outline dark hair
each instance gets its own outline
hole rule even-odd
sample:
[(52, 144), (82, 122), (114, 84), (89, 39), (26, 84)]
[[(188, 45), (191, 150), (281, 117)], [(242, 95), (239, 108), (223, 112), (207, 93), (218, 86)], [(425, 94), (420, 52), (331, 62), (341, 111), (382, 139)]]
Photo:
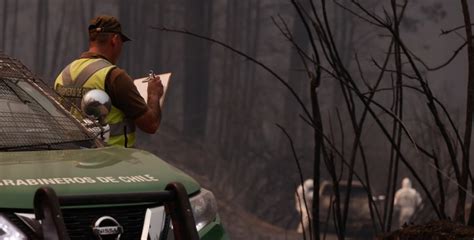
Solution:
[(104, 44), (112, 37), (114, 33), (106, 32), (98, 32), (92, 31), (94, 32), (89, 32), (89, 42), (95, 42), (99, 44)]

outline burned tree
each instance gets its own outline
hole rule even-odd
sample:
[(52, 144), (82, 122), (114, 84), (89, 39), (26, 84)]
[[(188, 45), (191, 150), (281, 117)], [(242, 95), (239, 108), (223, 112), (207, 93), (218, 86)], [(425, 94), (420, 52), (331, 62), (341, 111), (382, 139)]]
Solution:
[[(412, 137), (411, 130), (404, 121), (404, 109), (409, 104), (404, 97), (404, 91), (413, 91), (426, 102), (429, 115), (442, 141), (456, 179), (458, 198), (454, 219), (464, 222), (464, 209), (469, 172), (469, 150), (471, 134), (472, 108), (471, 71), (469, 75), (464, 139), (460, 139), (461, 134), (443, 103), (438, 99), (431, 88), (424, 72), (437, 70), (448, 64), (466, 44), (465, 42), (446, 63), (434, 68), (429, 67), (406, 46), (400, 30), (400, 25), (409, 1), (391, 1), (389, 6), (384, 7), (381, 15), (371, 10), (360, 1), (354, 0), (350, 3), (334, 1), (332, 3), (349, 12), (381, 33), (390, 36), (390, 41), (386, 49), (385, 60), (381, 63), (373, 58), (373, 63), (378, 69), (378, 76), (375, 81), (364, 77), (364, 67), (360, 65), (357, 52), (354, 53), (354, 58), (358, 65), (357, 71), (347, 68), (343, 61), (334, 39), (333, 28), (328, 16), (328, 3), (324, 0), (316, 2), (310, 1), (311, 9), (304, 8), (299, 1), (292, 1), (294, 6), (299, 13), (300, 20), (304, 22), (309, 39), (314, 45), (309, 53), (295, 44), (305, 64), (311, 82), (315, 79), (321, 79), (321, 74), (332, 81), (338, 81), (345, 100), (346, 113), (352, 125), (352, 144), (349, 156), (340, 155), (338, 160), (343, 162), (348, 172), (346, 177), (349, 187), (353, 179), (356, 164), (362, 164), (365, 177), (362, 181), (366, 187), (368, 198), (371, 203), (371, 214), (378, 231), (390, 231), (393, 208), (393, 197), (397, 181), (399, 164), (403, 164), (410, 172), (422, 189), (432, 210), (440, 220), (447, 217), (443, 184), (443, 176), (439, 161), (443, 156), (436, 152), (425, 142), (419, 142)], [(369, 121), (374, 121), (390, 146), (390, 160), (386, 194), (389, 198), (384, 205), (383, 217), (380, 216), (380, 210), (372, 201), (370, 176), (367, 165), (366, 151), (361, 142), (361, 135)], [(438, 180), (438, 188), (441, 195), (438, 200), (433, 195), (425, 180), (419, 174), (408, 157), (407, 147), (412, 148), (429, 159)], [(324, 147), (321, 155), (315, 156), (315, 169), (314, 178), (318, 179), (320, 175), (319, 157), (322, 157), (331, 176), (337, 175), (334, 165), (336, 144), (326, 137), (322, 127), (313, 121), (310, 122), (316, 134), (324, 139), (324, 145), (315, 140), (315, 144)], [(343, 199), (339, 193), (338, 179), (333, 177), (335, 198), (333, 211), (339, 238), (343, 240), (346, 230), (351, 188), (347, 188)], [(466, 30), (469, 62), (470, 69), (472, 64), (472, 54), (470, 18), (467, 3), (462, 1), (465, 25), (459, 28)], [(375, 96), (388, 91), (392, 91), (393, 101), (388, 104)], [(319, 214), (317, 209), (313, 209), (313, 229), (319, 234)], [(288, 39), (292, 41), (292, 34), (286, 29), (280, 28)], [(375, 111), (381, 111), (390, 118), (384, 119)], [(317, 208), (319, 200), (316, 196), (313, 205)], [(312, 101), (313, 108), (317, 108), (318, 101)], [(391, 131), (386, 125), (388, 121), (392, 123)], [(311, 91), (315, 90), (314, 85), (310, 84)], [(318, 234), (313, 234), (317, 240)]]

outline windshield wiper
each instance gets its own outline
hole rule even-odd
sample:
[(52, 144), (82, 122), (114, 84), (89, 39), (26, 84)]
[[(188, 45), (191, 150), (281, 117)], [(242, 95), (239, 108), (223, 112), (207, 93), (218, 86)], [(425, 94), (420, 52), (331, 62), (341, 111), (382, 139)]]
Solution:
[[(23, 97), (23, 94), (20, 93), (17, 88), (19, 87), (16, 84), (20, 81), (18, 80), (14, 83), (11, 82), (11, 80), (3, 79), (3, 80), (5, 84), (17, 97), (17, 98), (25, 104), (31, 103), (31, 101)], [(14, 84), (12, 87), (11, 84)]]

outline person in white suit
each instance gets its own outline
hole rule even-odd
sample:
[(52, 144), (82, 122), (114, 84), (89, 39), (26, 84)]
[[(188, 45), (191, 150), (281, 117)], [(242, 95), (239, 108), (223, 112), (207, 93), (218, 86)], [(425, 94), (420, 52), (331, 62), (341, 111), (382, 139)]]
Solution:
[(420, 205), (422, 201), (420, 194), (416, 190), (412, 188), (411, 182), (409, 178), (404, 178), (402, 181), (402, 186), (396, 193), (394, 199), (394, 205), (399, 211), (399, 226), (402, 226), (409, 221), (417, 209)]
[[(296, 210), (300, 213), (302, 221), (300, 221), (297, 228), (297, 232), (303, 233), (303, 228), (306, 233), (309, 233), (309, 224), (311, 216), (313, 196), (314, 192), (314, 186), (313, 179), (307, 179), (303, 184), (298, 186), (295, 194)], [(304, 188), (304, 194), (302, 193)], [(306, 205), (304, 204), (306, 200)], [(304, 207), (307, 206), (307, 210), (306, 207)]]

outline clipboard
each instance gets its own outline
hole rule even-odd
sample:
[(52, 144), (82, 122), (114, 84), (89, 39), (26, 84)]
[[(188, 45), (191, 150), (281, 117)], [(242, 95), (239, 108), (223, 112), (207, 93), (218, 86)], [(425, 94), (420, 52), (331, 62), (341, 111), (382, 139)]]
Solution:
[[(148, 97), (147, 91), (148, 85), (148, 81), (149, 77), (143, 77), (145, 78), (140, 78), (133, 81), (139, 93), (143, 98), (147, 103)], [(160, 103), (160, 107), (163, 107), (164, 98), (167, 91), (169, 85), (169, 81), (172, 73), (165, 73), (163, 74), (159, 74), (160, 79), (163, 86), (163, 94), (161, 97), (159, 101)]]

